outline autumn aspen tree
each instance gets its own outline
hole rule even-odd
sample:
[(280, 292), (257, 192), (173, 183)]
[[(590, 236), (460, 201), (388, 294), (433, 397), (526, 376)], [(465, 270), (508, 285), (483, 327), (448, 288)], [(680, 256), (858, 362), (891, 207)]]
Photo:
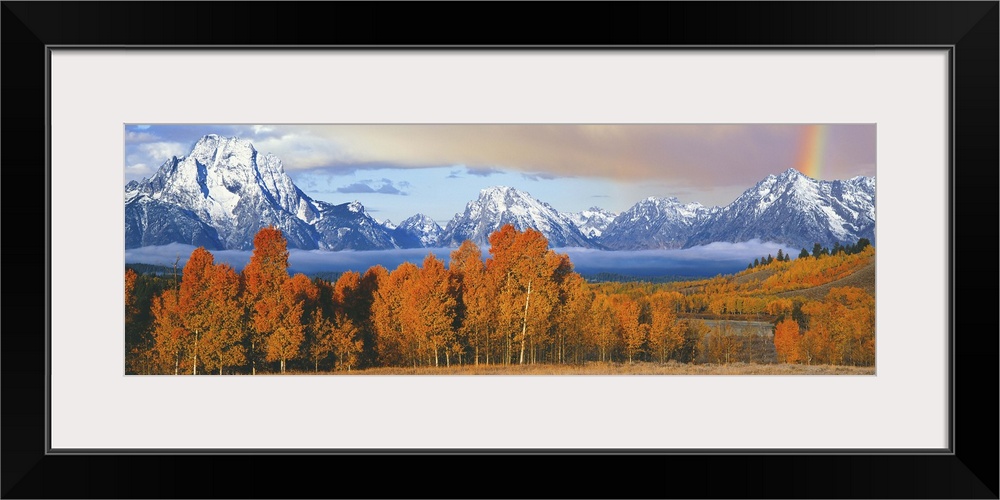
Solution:
[(538, 344), (551, 325), (551, 313), (558, 298), (557, 273), (565, 261), (553, 253), (549, 255), (547, 239), (538, 231), (530, 228), (521, 233), (509, 224), (490, 235), (490, 258), (487, 262), (487, 271), (499, 286), (497, 296), (498, 301), (497, 316), (499, 326), (507, 331), (506, 339), (508, 346), (504, 359), (509, 360), (512, 354), (511, 350), (513, 337), (512, 326), (517, 329), (518, 364), (524, 364), (526, 350), (533, 338)]
[(684, 341), (683, 327), (678, 322), (675, 310), (676, 304), (681, 298), (680, 294), (673, 292), (659, 292), (649, 297), (650, 318), (648, 342), (652, 351), (657, 354), (660, 362), (662, 363), (681, 347)]
[(639, 304), (635, 301), (625, 297), (620, 297), (615, 302), (615, 311), (618, 322), (618, 328), (626, 354), (629, 363), (631, 364), (635, 355), (639, 352), (645, 340), (639, 320), (640, 309)]
[(460, 317), (460, 329), (463, 335), (473, 345), (473, 363), (479, 365), (481, 351), (485, 354), (485, 363), (489, 364), (490, 334), (490, 299), (491, 291), (488, 287), (489, 282), (485, 274), (485, 268), (479, 247), (469, 240), (465, 240), (459, 248), (451, 253), (449, 269), (457, 281), (459, 302), (457, 305)]
[(189, 351), (192, 358), (192, 374), (196, 376), (199, 360), (199, 342), (201, 338), (211, 325), (212, 320), (210, 303), (211, 299), (210, 293), (212, 269), (214, 265), (214, 256), (203, 247), (198, 247), (192, 253), (184, 267), (179, 292), (179, 305), (190, 339), (191, 345)]
[(790, 318), (786, 318), (776, 325), (774, 336), (774, 342), (779, 363), (795, 363), (799, 361), (799, 349), (800, 337), (798, 323), (794, 320)]
[[(282, 356), (283, 346), (281, 342), (273, 342), (268, 346), (266, 341), (279, 328), (292, 327), (289, 315), (294, 315), (294, 305), (287, 302), (282, 296), (282, 287), (289, 278), (287, 243), (279, 229), (272, 227), (261, 228), (254, 239), (254, 249), (251, 255), (250, 261), (243, 271), (244, 293), (244, 307), (250, 319), (251, 326), (250, 347), (251, 373), (256, 374), (258, 360), (266, 356), (272, 358)], [(296, 332), (290, 331), (279, 334), (280, 339), (290, 339), (296, 336)]]
[(244, 333), (241, 327), (242, 317), (242, 308), (239, 302), (239, 276), (229, 265), (217, 264), (210, 269), (208, 280), (207, 299), (204, 304), (208, 320), (202, 344), (202, 359), (206, 369), (218, 369), (219, 374), (223, 375), (225, 367), (238, 366), (245, 363), (245, 350), (242, 344)]
[(172, 371), (174, 375), (179, 375), (181, 361), (185, 348), (185, 341), (188, 334), (186, 330), (178, 302), (178, 292), (173, 289), (168, 289), (152, 301), (151, 308), (151, 313), (154, 319), (153, 326), (153, 332), (155, 347), (160, 361), (164, 367), (165, 372)]

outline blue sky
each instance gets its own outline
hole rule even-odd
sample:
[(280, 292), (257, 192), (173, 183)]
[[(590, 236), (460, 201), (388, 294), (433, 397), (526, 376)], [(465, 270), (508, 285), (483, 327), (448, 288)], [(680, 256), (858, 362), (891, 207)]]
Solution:
[(817, 141), (816, 126), (792, 125), (204, 125), (134, 124), (125, 126), (124, 181), (148, 178), (171, 156), (185, 156), (200, 137), (210, 133), (249, 139), (259, 152), (275, 154), (298, 187), (313, 198), (334, 203), (359, 200), (376, 219), (398, 222), (420, 211), (443, 226), (485, 187), (502, 184), (520, 189), (566, 213), (597, 206), (619, 213), (647, 196), (675, 196), (683, 202), (699, 202), (707, 206), (727, 204), (762, 178), (794, 167), (826, 181), (875, 174), (876, 148), (875, 125), (824, 125)]

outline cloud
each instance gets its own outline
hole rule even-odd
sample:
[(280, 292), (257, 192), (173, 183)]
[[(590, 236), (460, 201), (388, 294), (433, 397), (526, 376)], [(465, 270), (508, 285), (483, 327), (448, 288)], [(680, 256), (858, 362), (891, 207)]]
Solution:
[(143, 143), (159, 141), (162, 139), (158, 136), (148, 132), (139, 132), (130, 130), (126, 130), (125, 137), (126, 142), (139, 143)]
[[(451, 167), (455, 169), (447, 178), (464, 176), (485, 177), (503, 173), (524, 173), (531, 180), (568, 177), (638, 184), (663, 183), (674, 196), (682, 190), (700, 194), (697, 201), (707, 205), (730, 203), (735, 196), (767, 175), (779, 173), (800, 163), (809, 125), (790, 124), (688, 125), (651, 124), (615, 125), (594, 124), (590, 125), (497, 124), (469, 125), (160, 125), (154, 124), (147, 131), (127, 125), (126, 153), (133, 154), (133, 147), (143, 143), (179, 143), (188, 146), (171, 152), (183, 154), (205, 132), (251, 138), (257, 150), (279, 156), (287, 172), (321, 169), (343, 173), (380, 168), (404, 168)], [(823, 179), (845, 179), (860, 175), (875, 175), (875, 124), (824, 124), (827, 133), (822, 164)], [(167, 157), (141, 158), (127, 163), (161, 164)]]
[(140, 176), (140, 175), (145, 176), (153, 173), (153, 169), (144, 163), (134, 163), (136, 164), (126, 165), (125, 169), (127, 175)]
[(349, 185), (337, 188), (335, 192), (346, 193), (376, 193), (375, 189), (368, 185), (363, 183), (354, 183)]
[(341, 193), (372, 193), (408, 196), (408, 193), (400, 189), (411, 186), (408, 182), (395, 183), (389, 179), (384, 178), (380, 180), (373, 180), (369, 179), (363, 180), (344, 186), (338, 188), (334, 191)]
[(142, 143), (137, 146), (138, 151), (149, 158), (158, 163), (165, 161), (174, 156), (183, 156), (190, 152), (187, 145), (177, 142), (153, 142), (149, 143)]
[(547, 173), (522, 173), (522, 177), (528, 180), (534, 181), (547, 180), (553, 180), (559, 178), (559, 176), (553, 174)]
[(499, 169), (492, 167), (466, 167), (466, 174), (482, 177), (488, 177), (492, 175), (504, 173)]
[(798, 250), (777, 243), (752, 240), (747, 242), (737, 243), (716, 242), (706, 245), (684, 249), (643, 250), (627, 251), (610, 251), (576, 248), (555, 249), (558, 253), (566, 253), (574, 265), (574, 269), (582, 274), (605, 272), (636, 276), (677, 276), (704, 277), (737, 272), (743, 270), (753, 259), (768, 255), (776, 255), (779, 249), (797, 256)]
[(457, 178), (461, 178), (462, 176), (458, 175), (462, 172), (458, 170), (454, 170), (449, 173), (449, 175), (445, 177), (453, 179)]

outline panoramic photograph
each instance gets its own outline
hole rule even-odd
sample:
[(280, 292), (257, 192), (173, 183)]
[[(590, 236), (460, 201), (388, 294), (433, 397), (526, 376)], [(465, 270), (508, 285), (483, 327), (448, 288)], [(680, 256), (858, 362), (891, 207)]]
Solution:
[(124, 126), (124, 374), (137, 375), (874, 375), (876, 362), (875, 218), (876, 130), (875, 124), (449, 124), (445, 125), (129, 124)]

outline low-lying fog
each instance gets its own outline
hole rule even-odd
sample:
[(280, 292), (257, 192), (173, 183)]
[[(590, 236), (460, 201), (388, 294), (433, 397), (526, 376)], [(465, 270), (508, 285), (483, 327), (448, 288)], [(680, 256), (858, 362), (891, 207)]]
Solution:
[[(611, 273), (641, 277), (671, 276), (686, 277), (703, 277), (740, 271), (756, 258), (777, 255), (779, 248), (795, 257), (800, 250), (774, 243), (752, 240), (744, 243), (715, 243), (687, 249), (620, 251), (611, 251), (576, 248), (555, 248), (556, 252), (568, 254), (577, 272), (582, 274)], [(447, 264), (455, 248), (419, 248), (387, 250), (356, 251), (289, 250), (290, 271), (306, 273), (357, 271), (362, 273), (370, 267), (379, 264), (391, 270), (406, 260), (419, 264), (428, 253), (433, 253)], [(179, 266), (183, 266), (195, 246), (176, 244), (129, 249), (125, 251), (125, 262), (172, 266), (179, 257)], [(252, 251), (224, 250), (212, 250), (216, 263), (225, 262), (240, 271), (248, 262)], [(489, 257), (488, 249), (483, 249), (484, 259)]]

